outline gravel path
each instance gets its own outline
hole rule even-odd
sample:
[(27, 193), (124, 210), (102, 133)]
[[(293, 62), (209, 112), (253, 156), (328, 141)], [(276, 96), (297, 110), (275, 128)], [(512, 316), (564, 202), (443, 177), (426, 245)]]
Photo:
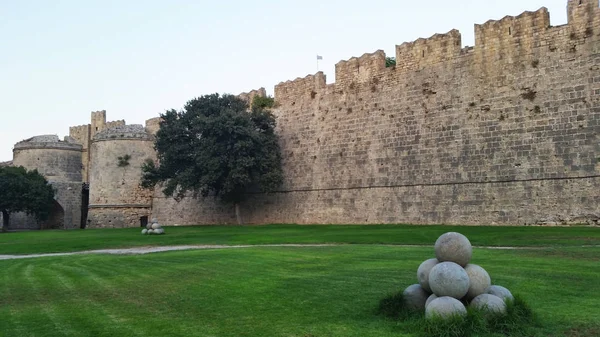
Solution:
[(248, 248), (257, 247), (322, 247), (335, 246), (335, 244), (274, 244), (272, 245), (191, 245), (169, 246), (147, 247), (124, 248), (114, 249), (107, 249), (83, 251), (74, 252), (56, 253), (33, 254), (21, 255), (0, 255), (0, 260), (18, 259), (44, 257), (65, 256), (89, 254), (100, 254), (123, 255), (135, 255), (161, 252), (187, 250), (216, 249)]
[[(134, 255), (172, 251), (191, 250), (214, 249), (230, 249), (243, 248), (266, 247), (320, 247), (347, 246), (353, 244), (265, 244), (263, 245), (189, 245), (169, 246), (147, 247), (124, 248), (116, 249), (106, 249), (72, 252), (17, 255), (0, 255), (0, 260), (20, 259), (44, 257), (67, 256), (75, 255), (94, 254), (129, 255)], [(500, 250), (538, 250), (558, 247), (504, 247), (482, 246), (475, 246), (472, 248)], [(434, 247), (430, 245), (377, 245), (382, 246), (406, 248), (421, 248)], [(600, 245), (590, 245), (586, 246), (562, 247), (560, 248), (599, 248)]]

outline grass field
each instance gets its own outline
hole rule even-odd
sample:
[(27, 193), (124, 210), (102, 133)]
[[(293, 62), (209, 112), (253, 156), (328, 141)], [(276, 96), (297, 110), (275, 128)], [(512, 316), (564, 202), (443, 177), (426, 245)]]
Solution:
[(101, 229), (94, 229), (63, 231), (42, 231), (17, 232), (0, 235), (0, 254), (22, 254), (77, 251), (110, 248), (171, 245), (204, 244), (223, 244), (227, 245), (244, 244), (310, 244), (335, 243), (358, 244), (381, 244), (432, 245), (438, 236), (448, 231), (457, 231), (467, 235), (473, 245), (482, 246), (505, 246), (534, 247), (538, 246), (555, 247), (600, 245), (600, 229), (587, 227), (566, 228), (560, 227), (475, 227), (453, 226), (419, 226), (397, 225), (363, 226), (326, 226), (272, 225), (268, 226), (208, 226), (186, 227), (168, 227), (166, 236), (139, 236), (141, 229), (134, 228), (105, 230)]
[[(0, 336), (269, 336), (312, 337), (343, 336), (418, 336), (418, 332), (406, 323), (384, 318), (375, 314), (379, 300), (416, 282), (416, 270), (420, 263), (433, 255), (432, 247), (402, 247), (378, 244), (433, 244), (438, 235), (457, 228), (445, 226), (420, 227), (400, 226), (267, 226), (263, 227), (205, 227), (167, 228), (167, 235), (146, 237), (139, 235), (138, 229), (34, 232), (0, 234), (0, 254), (21, 254), (154, 245), (199, 244), (346, 243), (358, 244), (323, 247), (258, 247), (231, 249), (183, 251), (130, 256), (84, 255), (0, 261)], [(537, 313), (541, 325), (535, 332), (535, 336), (600, 336), (600, 248), (580, 245), (597, 246), (600, 241), (600, 229), (590, 228), (459, 227), (459, 231), (467, 235), (476, 246), (523, 246), (540, 248), (512, 250), (475, 249), (472, 262), (487, 268), (494, 283), (504, 285), (523, 298)]]

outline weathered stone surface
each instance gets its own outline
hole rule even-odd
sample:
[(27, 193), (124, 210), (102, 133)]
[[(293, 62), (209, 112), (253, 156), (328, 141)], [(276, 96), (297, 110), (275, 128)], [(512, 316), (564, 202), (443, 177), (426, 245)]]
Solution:
[[(600, 209), (597, 197), (600, 186), (600, 151), (596, 142), (600, 120), (600, 113), (594, 103), (600, 99), (600, 36), (600, 10), (596, 0), (568, 1), (568, 21), (566, 25), (552, 26), (547, 8), (475, 25), (475, 46), (462, 48), (461, 34), (456, 30), (396, 46), (397, 66), (385, 68), (385, 52), (380, 51), (338, 62), (334, 82), (328, 83), (324, 72), (280, 83), (275, 88), (277, 130), (280, 140), (285, 181), (277, 193), (255, 194), (240, 206), (245, 223), (340, 223), (363, 224), (389, 223), (502, 224), (556, 224), (585, 223), (599, 225)], [(147, 121), (145, 131), (140, 127), (124, 127), (125, 121), (106, 122), (106, 111), (92, 112), (91, 124), (70, 128), (70, 136), (83, 146), (80, 163), (84, 183), (102, 172), (105, 163), (109, 177), (98, 177), (90, 187), (90, 198), (119, 199), (118, 191), (126, 193), (118, 203), (93, 204), (90, 213), (91, 226), (139, 226), (140, 218), (152, 214), (166, 224), (194, 225), (236, 223), (235, 210), (210, 198), (187, 198), (181, 202), (142, 190), (126, 171), (125, 186), (118, 186), (123, 173), (113, 167), (118, 156), (144, 147), (161, 123), (157, 117)], [(125, 146), (117, 148), (116, 143), (103, 149), (92, 149), (92, 139), (110, 141), (120, 139)], [(131, 167), (137, 166), (144, 156), (134, 157)], [(56, 138), (41, 137), (35, 140), (55, 142)], [(248, 99), (264, 90), (241, 95)], [(95, 153), (101, 152), (101, 161), (94, 161)]]
[(44, 222), (37, 221), (33, 216), (22, 213), (11, 214), (9, 229), (72, 229), (81, 227), (82, 205), (82, 189), (81, 160), (82, 146), (73, 142), (68, 136), (63, 142), (55, 135), (42, 135), (23, 140), (15, 145), (13, 152), (13, 166), (22, 166), (29, 170), (36, 170), (45, 177), (55, 190), (55, 201), (49, 219)]
[(141, 231), (142, 235), (144, 235), (148, 234), (148, 229), (144, 229)]
[(493, 295), (498, 297), (504, 300), (505, 301), (512, 301), (515, 299), (514, 298), (511, 292), (506, 288), (502, 286), (496, 285), (492, 285), (486, 289), (484, 293)]
[(439, 297), (431, 302), (426, 308), (426, 318), (430, 319), (435, 317), (448, 318), (455, 316), (463, 316), (467, 314), (467, 311), (464, 305), (458, 300), (454, 298), (450, 297)]
[(403, 292), (403, 296), (406, 307), (412, 310), (421, 311), (425, 309), (425, 304), (429, 295), (419, 284), (415, 284), (406, 288)]
[(161, 229), (162, 227), (161, 225), (157, 223), (153, 223), (151, 226), (151, 228), (156, 230), (157, 229)]
[(466, 295), (469, 288), (469, 277), (465, 270), (459, 265), (453, 262), (441, 262), (433, 267), (430, 273), (429, 280), (429, 284), (433, 292), (439, 297), (449, 296), (457, 299), (461, 299)]
[(90, 227), (96, 228), (101, 227), (139, 227), (142, 219), (151, 215), (153, 190), (142, 188), (140, 184), (142, 174), (141, 167), (148, 160), (154, 160), (156, 156), (152, 135), (146, 132), (142, 126), (117, 125), (113, 127), (107, 127), (93, 136), (90, 145), (89, 180), (90, 187), (88, 221)]
[(469, 264), (464, 268), (467, 273), (469, 277), (470, 284), (469, 289), (466, 295), (466, 299), (470, 300), (486, 292), (486, 290), (491, 286), (491, 280), (489, 275), (486, 270), (478, 265), (473, 264)]
[(481, 294), (473, 299), (470, 303), (470, 307), (480, 310), (486, 311), (492, 313), (497, 313), (502, 314), (506, 313), (507, 307), (504, 301), (499, 297), (493, 295), (487, 294)]
[(427, 299), (425, 304), (425, 308), (426, 307), (434, 300), (438, 298), (438, 296), (434, 294), (431, 294)]
[(160, 235), (165, 233), (164, 229), (160, 228), (158, 229), (154, 229), (154, 233), (157, 234), (159, 234)]
[(429, 259), (423, 262), (418, 268), (417, 273), (417, 277), (418, 281), (422, 288), (431, 293), (431, 289), (429, 285), (429, 275), (431, 270), (435, 265), (439, 263), (438, 259), (433, 258), (435, 259)]
[(471, 259), (472, 255), (472, 247), (470, 241), (462, 234), (454, 232), (450, 232), (442, 235), (438, 238), (435, 244), (435, 254), (437, 259), (441, 262), (450, 261), (458, 264), (463, 267), (467, 265)]

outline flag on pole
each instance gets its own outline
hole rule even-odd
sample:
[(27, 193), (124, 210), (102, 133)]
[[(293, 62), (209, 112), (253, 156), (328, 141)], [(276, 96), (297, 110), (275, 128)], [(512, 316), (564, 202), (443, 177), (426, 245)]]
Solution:
[(317, 55), (317, 60), (323, 60), (323, 57), (319, 55)]

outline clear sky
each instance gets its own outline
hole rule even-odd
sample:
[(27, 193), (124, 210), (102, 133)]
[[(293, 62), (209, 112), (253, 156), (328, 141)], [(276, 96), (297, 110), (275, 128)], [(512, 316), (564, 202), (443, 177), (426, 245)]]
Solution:
[(327, 74), (329, 83), (334, 81), (334, 66), (338, 61), (382, 49), (390, 56), (394, 56), (394, 45), (457, 28), (462, 33), (463, 45), (474, 45), (474, 24), (546, 6), (550, 11), (552, 25), (566, 24), (566, 0), (430, 0), (426, 1), (388, 0), (259, 0), (252, 1), (159, 0), (0, 0), (0, 161), (12, 160), (12, 146), (18, 141), (40, 134), (68, 135), (68, 127), (89, 123), (91, 111), (107, 110), (108, 120), (124, 119), (130, 124), (141, 124), (169, 108), (180, 109), (188, 99), (215, 92), (235, 94), (263, 87), (272, 95), (274, 84), (317, 72), (316, 55), (323, 55), (319, 68)]

